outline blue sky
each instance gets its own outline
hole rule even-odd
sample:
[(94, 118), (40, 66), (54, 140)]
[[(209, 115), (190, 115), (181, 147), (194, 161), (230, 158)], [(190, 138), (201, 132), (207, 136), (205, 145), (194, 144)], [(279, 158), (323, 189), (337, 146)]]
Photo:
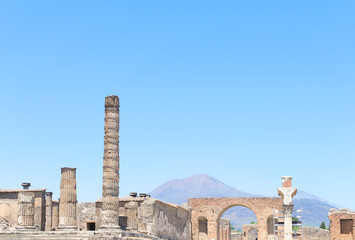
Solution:
[(54, 198), (59, 198), (60, 166), (77, 167), (78, 201), (93, 201), (101, 196), (104, 112), (104, 97), (116, 93), (120, 98), (120, 155), (121, 159), (120, 184), (120, 195), (125, 197), (130, 191), (148, 192), (166, 181), (201, 173), (208, 174), (240, 190), (257, 194), (276, 195), (276, 188), (281, 185), (281, 175), (293, 175), (296, 187), (342, 206), (355, 209), (354, 173), (355, 163), (355, 116), (354, 112), (355, 66), (355, 1), (180, 1), (0, 1), (0, 8), (0, 188), (18, 188), (23, 181), (30, 181), (34, 188), (46, 188), (54, 193)]

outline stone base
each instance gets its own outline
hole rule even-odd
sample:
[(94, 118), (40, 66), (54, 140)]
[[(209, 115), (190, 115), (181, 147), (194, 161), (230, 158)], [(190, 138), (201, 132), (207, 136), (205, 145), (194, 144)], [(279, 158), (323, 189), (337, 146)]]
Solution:
[(118, 225), (101, 225), (98, 230), (101, 231), (116, 231), (121, 230), (121, 227)]
[(78, 227), (76, 226), (58, 226), (57, 229), (57, 231), (77, 231), (78, 229)]
[(38, 227), (34, 226), (16, 226), (15, 229), (17, 231), (25, 231), (23, 232), (28, 231), (39, 231), (40, 229)]
[(111, 232), (107, 231), (76, 231), (69, 232), (71, 231), (51, 231), (47, 232), (43, 231), (34, 231), (22, 232), (18, 231), (14, 232), (0, 232), (0, 239), (3, 240), (55, 240), (115, 240), (162, 240), (164, 239), (152, 235), (148, 235), (140, 233), (135, 233), (119, 230), (121, 231), (115, 231)]

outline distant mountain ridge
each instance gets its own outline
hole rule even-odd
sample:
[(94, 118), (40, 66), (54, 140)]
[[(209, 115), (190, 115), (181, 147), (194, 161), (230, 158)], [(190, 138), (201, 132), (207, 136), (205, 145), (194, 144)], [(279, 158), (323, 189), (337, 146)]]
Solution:
[[(182, 179), (174, 179), (163, 184), (149, 193), (153, 197), (163, 201), (177, 204), (181, 204), (187, 202), (189, 198), (218, 197), (262, 197), (264, 196), (244, 192), (227, 185), (217, 179), (205, 174), (198, 174)], [(329, 209), (339, 207), (334, 204), (328, 202), (316, 196), (300, 190), (299, 189), (297, 194), (293, 201), (295, 206), (294, 209), (303, 209), (303, 219), (304, 225), (319, 227), (323, 220), (329, 226), (329, 220), (327, 216)], [(255, 221), (255, 216), (251, 211), (239, 209), (238, 213), (232, 209), (229, 209), (225, 214), (231, 221), (233, 226), (241, 227), (241, 219), (243, 219), (243, 224), (250, 223), (251, 221)]]
[(240, 191), (223, 183), (220, 181), (208, 175), (204, 174), (197, 174), (184, 179), (174, 179), (167, 182), (150, 192), (151, 196), (155, 198), (160, 199), (164, 201), (173, 203), (177, 204), (181, 204), (187, 202), (188, 198), (219, 197), (261, 197), (261, 196)]

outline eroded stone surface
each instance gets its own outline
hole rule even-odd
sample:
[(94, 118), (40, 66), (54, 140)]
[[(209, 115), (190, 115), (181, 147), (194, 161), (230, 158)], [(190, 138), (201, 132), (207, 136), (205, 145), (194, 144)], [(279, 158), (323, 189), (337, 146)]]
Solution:
[(105, 128), (104, 147), (103, 170), (102, 204), (102, 223), (101, 228), (104, 229), (111, 229), (109, 228), (118, 229), (119, 227), (119, 198), (118, 200), (119, 192), (119, 101), (118, 96), (107, 96), (105, 99)]
[(174, 204), (170, 204), (162, 202), (158, 200), (152, 199), (146, 199), (140, 206), (138, 210), (138, 228), (139, 232), (150, 234), (166, 239), (186, 240), (191, 238), (191, 231), (190, 212), (184, 208)]
[(61, 169), (62, 174), (61, 175), (60, 193), (59, 210), (59, 223), (58, 230), (71, 230), (69, 229), (76, 230), (77, 228), (77, 224), (76, 207), (77, 201), (76, 178), (76, 168), (71, 168), (65, 167)]
[(304, 226), (303, 229), (303, 235), (304, 239), (309, 240), (328, 240), (330, 239), (330, 235), (329, 230), (322, 229), (315, 227)]
[(208, 240), (217, 239), (218, 233), (218, 229), (217, 224), (220, 218), (226, 210), (234, 206), (243, 206), (248, 208), (253, 211), (257, 218), (258, 226), (258, 233), (259, 239), (264, 240), (268, 239), (267, 225), (267, 221), (268, 217), (273, 216), (273, 209), (277, 209), (282, 210), (283, 201), (279, 198), (190, 198), (189, 201), (189, 205), (191, 208), (192, 238), (194, 240), (199, 240), (199, 218), (206, 218), (208, 222)]
[(330, 239), (333, 240), (354, 240), (355, 238), (355, 211), (353, 211), (349, 209), (331, 209), (328, 214), (328, 215), (330, 222)]

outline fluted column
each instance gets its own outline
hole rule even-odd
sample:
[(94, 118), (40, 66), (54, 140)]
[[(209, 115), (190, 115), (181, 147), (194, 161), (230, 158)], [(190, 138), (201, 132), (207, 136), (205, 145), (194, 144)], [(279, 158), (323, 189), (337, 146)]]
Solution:
[(35, 193), (30, 191), (31, 190), (23, 190), (18, 193), (18, 225), (15, 230), (24, 231), (35, 230), (39, 230), (38, 228), (34, 226), (34, 219), (35, 209), (34, 207)]
[(54, 193), (50, 192), (47, 192), (46, 195), (46, 212), (45, 227), (45, 231), (52, 231), (52, 194)]
[(59, 213), (59, 223), (58, 230), (77, 230), (76, 207), (77, 200), (76, 179), (76, 168), (70, 168), (66, 167), (61, 169), (61, 179), (60, 190)]
[(59, 224), (59, 201), (54, 201), (53, 199), (52, 204), (52, 229), (56, 230)]
[(119, 223), (119, 198), (118, 200), (119, 192), (119, 100), (118, 96), (112, 96), (114, 95), (105, 97), (105, 127), (104, 146), (103, 169), (103, 177), (102, 200), (102, 224), (99, 229), (103, 230), (108, 229), (108, 230), (120, 228)]
[(125, 204), (127, 220), (127, 228), (133, 230), (138, 230), (138, 202), (131, 201)]

